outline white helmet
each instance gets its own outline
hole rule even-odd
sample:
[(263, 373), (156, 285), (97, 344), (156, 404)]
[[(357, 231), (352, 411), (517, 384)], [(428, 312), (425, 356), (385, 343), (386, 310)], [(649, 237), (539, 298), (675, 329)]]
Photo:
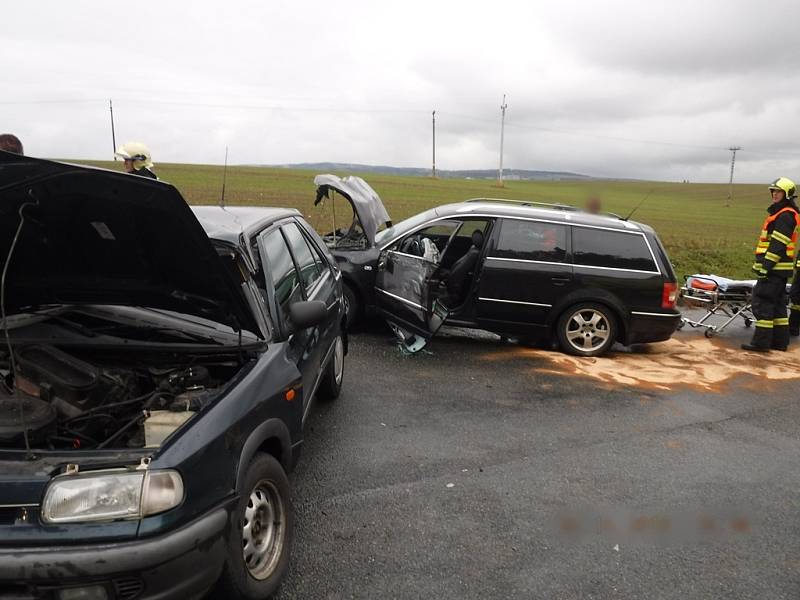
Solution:
[(152, 161), (150, 152), (145, 144), (138, 142), (129, 142), (120, 146), (115, 153), (115, 155), (124, 159), (133, 161), (134, 168), (138, 170), (142, 168), (153, 168), (154, 165)]

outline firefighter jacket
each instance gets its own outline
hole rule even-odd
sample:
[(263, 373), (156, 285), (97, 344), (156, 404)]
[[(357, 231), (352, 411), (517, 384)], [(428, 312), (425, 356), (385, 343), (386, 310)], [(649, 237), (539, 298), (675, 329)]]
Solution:
[(793, 199), (785, 199), (771, 205), (768, 210), (769, 215), (764, 222), (755, 252), (755, 263), (752, 268), (759, 276), (765, 276), (770, 273), (786, 278), (791, 277), (794, 268), (798, 239), (798, 227), (800, 227), (800, 212)]
[(140, 168), (142, 169), (135, 169), (132, 174), (158, 180), (157, 175), (152, 171), (145, 167)]

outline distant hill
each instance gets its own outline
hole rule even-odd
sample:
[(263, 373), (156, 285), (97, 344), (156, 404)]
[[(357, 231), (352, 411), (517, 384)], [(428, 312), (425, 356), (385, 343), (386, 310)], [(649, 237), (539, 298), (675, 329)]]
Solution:
[[(430, 176), (430, 169), (397, 167), (374, 165), (323, 162), (321, 163), (303, 163), (276, 165), (264, 165), (279, 168), (302, 169), (323, 172), (334, 171), (360, 173), (370, 173), (405, 176)], [(504, 169), (504, 178), (508, 180), (529, 180), (533, 181), (584, 180), (596, 179), (590, 176), (568, 172), (561, 172), (520, 169)], [(444, 178), (477, 179), (485, 179), (494, 180), (497, 176), (497, 169), (479, 169), (477, 170), (437, 170), (437, 177)]]

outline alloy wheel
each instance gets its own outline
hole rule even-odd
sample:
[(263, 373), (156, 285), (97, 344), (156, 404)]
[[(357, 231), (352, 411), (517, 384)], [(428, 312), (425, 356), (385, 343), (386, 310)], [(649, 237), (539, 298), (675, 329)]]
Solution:
[(596, 309), (584, 308), (574, 312), (567, 321), (565, 335), (568, 342), (572, 347), (581, 352), (591, 352), (597, 350), (606, 344), (611, 332), (610, 324), (606, 315)]

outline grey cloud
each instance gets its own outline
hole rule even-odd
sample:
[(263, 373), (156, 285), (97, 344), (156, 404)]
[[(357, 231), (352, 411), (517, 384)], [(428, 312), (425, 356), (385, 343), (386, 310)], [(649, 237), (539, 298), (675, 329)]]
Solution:
[[(18, 132), (31, 154), (72, 158), (109, 158), (111, 147), (106, 97), (114, 99), (118, 139), (140, 139), (151, 145), (156, 161), (221, 162), (226, 144), (235, 163), (278, 163), (327, 160), (424, 167), (430, 161), (430, 110), (438, 109), (437, 158), (441, 168), (493, 168), (497, 162), (500, 99), (509, 93), (506, 164), (510, 167), (552, 169), (622, 177), (727, 180), (730, 143), (745, 146), (736, 165), (738, 180), (766, 181), (779, 168), (788, 175), (798, 165), (791, 152), (794, 131), (800, 128), (800, 108), (792, 93), (800, 83), (799, 58), (784, 23), (796, 22), (800, 9), (783, 0), (769, 3), (671, 0), (549, 3), (426, 2), (410, 0), (401, 9), (384, 3), (285, 1), (162, 3), (132, 16), (127, 4), (102, 2), (68, 3), (46, 0), (14, 6), (0, 23), (4, 52), (0, 75), (6, 84), (0, 104), (0, 129)], [(10, 105), (10, 101), (48, 100), (44, 103)]]

